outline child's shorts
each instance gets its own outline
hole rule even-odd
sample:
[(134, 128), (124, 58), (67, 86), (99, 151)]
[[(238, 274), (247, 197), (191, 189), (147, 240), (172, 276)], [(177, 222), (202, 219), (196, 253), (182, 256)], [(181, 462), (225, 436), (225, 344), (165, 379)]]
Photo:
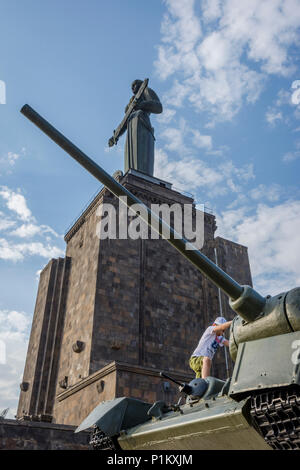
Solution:
[(189, 360), (189, 365), (192, 370), (196, 373), (196, 378), (201, 378), (201, 374), (203, 365), (203, 356), (191, 356)]

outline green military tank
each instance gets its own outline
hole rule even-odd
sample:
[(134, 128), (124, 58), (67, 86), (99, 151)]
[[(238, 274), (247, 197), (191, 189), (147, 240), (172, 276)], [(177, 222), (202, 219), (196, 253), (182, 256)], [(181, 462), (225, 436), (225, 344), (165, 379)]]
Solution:
[[(228, 295), (230, 306), (237, 314), (232, 323), (230, 331), (230, 354), (235, 364), (232, 377), (225, 381), (212, 377), (192, 380), (189, 384), (179, 383), (162, 372), (162, 377), (166, 377), (178, 384), (182, 396), (178, 403), (170, 405), (160, 401), (153, 404), (130, 398), (123, 397), (100, 403), (80, 425), (75, 432), (94, 427), (91, 444), (95, 449), (156, 450), (236, 449), (300, 449), (300, 287), (274, 296), (262, 296), (250, 286), (241, 286), (198, 250), (187, 250), (188, 240), (177, 238), (174, 230), (167, 226), (171, 234), (169, 242), (199, 270)], [(20, 111), (35, 124), (111, 191), (117, 197), (126, 196), (128, 208), (138, 203), (146, 208), (145, 214), (138, 214), (148, 223), (154, 220), (161, 235), (166, 224), (138, 199), (67, 139), (29, 106), (25, 105)]]

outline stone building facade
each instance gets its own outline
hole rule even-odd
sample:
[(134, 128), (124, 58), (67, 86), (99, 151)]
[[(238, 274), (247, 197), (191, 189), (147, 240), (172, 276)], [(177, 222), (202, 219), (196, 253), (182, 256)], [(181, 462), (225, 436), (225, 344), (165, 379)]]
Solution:
[[(44, 421), (66, 425), (78, 425), (100, 401), (122, 396), (129, 396), (152, 402), (161, 399), (171, 403), (178, 399), (178, 390), (176, 385), (161, 378), (158, 372), (163, 371), (181, 381), (188, 381), (194, 376), (187, 363), (204, 329), (221, 313), (229, 320), (235, 315), (229, 307), (227, 298), (172, 246), (164, 240), (99, 239), (95, 232), (100, 220), (97, 210), (104, 202), (111, 202), (119, 211), (119, 201), (104, 187), (66, 234), (66, 258), (52, 259), (41, 273), (17, 415), (18, 419)], [(204, 244), (202, 252), (240, 283), (252, 285), (247, 248), (214, 235), (216, 228), (215, 215), (204, 212)], [(146, 204), (194, 204), (193, 199), (172, 189), (171, 185), (155, 178), (146, 177), (131, 170), (127, 173), (116, 177), (122, 184)], [(223, 348), (217, 353), (211, 374), (226, 379), (226, 360)], [(228, 375), (232, 370), (232, 365), (228, 355)]]

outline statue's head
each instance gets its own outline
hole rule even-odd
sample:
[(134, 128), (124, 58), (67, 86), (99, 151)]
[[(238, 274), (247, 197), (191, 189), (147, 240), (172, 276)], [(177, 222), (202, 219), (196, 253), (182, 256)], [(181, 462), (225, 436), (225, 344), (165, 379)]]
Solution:
[(140, 80), (137, 79), (133, 81), (131, 85), (132, 92), (135, 94), (137, 93), (139, 89), (143, 82), (144, 81)]

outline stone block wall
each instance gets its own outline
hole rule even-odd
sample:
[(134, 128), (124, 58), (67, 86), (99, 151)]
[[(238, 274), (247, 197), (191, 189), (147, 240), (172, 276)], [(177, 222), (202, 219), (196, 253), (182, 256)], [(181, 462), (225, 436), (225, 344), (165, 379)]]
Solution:
[[(65, 312), (65, 317), (62, 341), (60, 352), (59, 369), (56, 390), (56, 396), (63, 390), (60, 383), (65, 382), (65, 386), (70, 387), (90, 374), (90, 361), (92, 342), (97, 276), (98, 270), (99, 246), (99, 240), (95, 234), (95, 230), (97, 219), (94, 208), (89, 211), (89, 217), (85, 218), (82, 224), (80, 220), (79, 226), (67, 243), (66, 255), (72, 260), (72, 267), (69, 278), (69, 291), (66, 303)], [(77, 353), (75, 345), (78, 340), (82, 343), (82, 351)]]
[(56, 398), (54, 413), (55, 421), (62, 424), (66, 424), (79, 425), (100, 402), (112, 399), (119, 396), (116, 390), (117, 372), (114, 364), (109, 364), (99, 371), (78, 382), (74, 385), (59, 393)]
[[(60, 393), (57, 397), (54, 414), (56, 421), (62, 424), (66, 424), (79, 425), (97, 405), (104, 401), (125, 396), (139, 399), (150, 403), (156, 401), (158, 397), (168, 403), (174, 403), (178, 401), (180, 395), (176, 384), (160, 377), (160, 370), (132, 365), (128, 363), (114, 361), (108, 364), (100, 370), (79, 382), (75, 385)], [(184, 375), (176, 373), (172, 373), (172, 377), (181, 382), (189, 382), (193, 377), (192, 370)], [(167, 387), (164, 387), (164, 382), (168, 382)]]
[(0, 421), (0, 450), (90, 450), (89, 442), (90, 438), (90, 431), (85, 431), (74, 434), (75, 427), (48, 423), (24, 421), (20, 422), (15, 420), (4, 419)]
[(67, 257), (63, 259), (51, 260), (41, 273), (37, 298), (25, 366), (22, 383), (17, 416), (29, 416), (33, 419), (51, 421), (55, 395), (61, 344), (63, 332), (65, 306), (68, 288), (68, 281), (70, 269), (70, 258)]

